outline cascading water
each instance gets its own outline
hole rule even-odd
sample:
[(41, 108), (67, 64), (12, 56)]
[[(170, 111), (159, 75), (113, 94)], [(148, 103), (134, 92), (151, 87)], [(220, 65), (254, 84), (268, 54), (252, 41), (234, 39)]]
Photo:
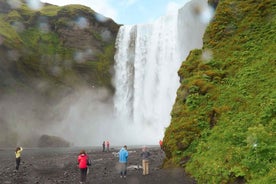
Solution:
[(114, 105), (117, 116), (126, 121), (134, 127), (138, 127), (146, 133), (150, 143), (156, 142), (163, 137), (164, 129), (170, 122), (170, 112), (175, 101), (177, 88), (179, 87), (179, 78), (177, 72), (182, 62), (187, 56), (191, 49), (202, 47), (202, 37), (207, 24), (202, 18), (204, 11), (209, 9), (206, 0), (195, 0), (188, 3), (179, 11), (160, 18), (152, 24), (134, 25), (127, 25), (121, 27), (117, 36), (116, 47), (117, 51), (115, 57), (115, 70), (114, 83), (116, 90), (114, 98)]

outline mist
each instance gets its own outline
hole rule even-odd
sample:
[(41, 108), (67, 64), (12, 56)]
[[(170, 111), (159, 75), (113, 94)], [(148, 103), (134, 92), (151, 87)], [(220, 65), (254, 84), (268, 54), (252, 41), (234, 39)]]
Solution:
[(35, 147), (40, 136), (45, 134), (60, 137), (70, 142), (72, 146), (100, 146), (104, 140), (109, 140), (112, 146), (118, 146), (126, 144), (131, 145), (157, 144), (160, 138), (151, 127), (143, 124), (136, 124), (132, 123), (126, 118), (115, 116), (113, 108), (113, 98), (109, 91), (103, 88), (99, 89), (84, 87), (62, 98), (58, 101), (52, 102), (34, 93), (27, 92), (13, 94), (2, 96), (0, 106), (0, 111), (1, 117), (0, 121), (1, 127), (1, 139), (0, 145), (23, 145), (26, 147)]
[(152, 138), (152, 132), (147, 128), (139, 124), (133, 124), (126, 118), (118, 117), (114, 114), (113, 101), (112, 95), (106, 89), (83, 89), (76, 93), (65, 98), (57, 105), (57, 109), (67, 109), (61, 121), (55, 121), (54, 126), (48, 128), (49, 134), (53, 134), (58, 135), (78, 146), (100, 146), (104, 140), (109, 140), (112, 145), (120, 145), (129, 144), (133, 145), (149, 143), (153, 144), (157, 144), (158, 140), (157, 138), (155, 142), (149, 142), (149, 138)]

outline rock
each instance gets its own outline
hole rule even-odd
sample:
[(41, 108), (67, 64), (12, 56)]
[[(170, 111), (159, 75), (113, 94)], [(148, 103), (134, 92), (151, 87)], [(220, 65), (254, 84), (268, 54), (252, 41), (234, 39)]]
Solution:
[(38, 147), (69, 147), (70, 145), (70, 143), (62, 138), (61, 137), (53, 136), (46, 135), (42, 135), (39, 140), (38, 143)]

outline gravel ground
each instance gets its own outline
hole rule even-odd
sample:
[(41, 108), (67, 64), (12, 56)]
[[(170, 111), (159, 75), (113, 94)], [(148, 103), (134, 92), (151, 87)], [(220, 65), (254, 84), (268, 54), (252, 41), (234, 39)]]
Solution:
[(13, 149), (0, 149), (0, 184), (46, 184), (79, 183), (80, 173), (77, 164), (77, 157), (80, 150), (85, 149), (92, 161), (92, 165), (89, 167), (89, 171), (86, 183), (90, 184), (115, 184), (119, 183), (136, 184), (195, 184), (196, 182), (184, 173), (182, 169), (178, 168), (172, 169), (160, 169), (165, 155), (156, 145), (147, 149), (151, 154), (149, 175), (145, 176), (142, 175), (141, 163), (140, 152), (141, 154), (141, 149), (137, 147), (129, 147), (129, 157), (127, 178), (123, 179), (119, 177), (119, 173), (116, 167), (118, 163), (118, 158), (116, 154), (120, 148), (111, 148), (110, 152), (102, 152), (101, 148), (45, 148), (41, 149), (37, 148), (33, 149), (23, 149), (19, 171), (15, 172), (15, 158)]

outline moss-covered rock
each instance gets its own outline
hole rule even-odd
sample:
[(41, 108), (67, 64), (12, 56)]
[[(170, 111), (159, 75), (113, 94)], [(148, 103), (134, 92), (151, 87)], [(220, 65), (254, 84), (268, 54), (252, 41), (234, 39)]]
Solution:
[(60, 137), (47, 135), (43, 135), (39, 138), (38, 143), (38, 147), (69, 147), (70, 145), (70, 143), (62, 138)]
[(33, 10), (22, 1), (18, 2), (18, 6), (12, 6), (10, 2), (6, 0), (1, 0), (0, 23), (0, 45), (1, 60), (0, 70), (6, 74), (0, 75), (2, 81), (15, 81), (13, 82), (0, 82), (1, 87), (3, 92), (12, 90), (16, 91), (19, 86), (25, 86), (31, 90), (35, 90), (36, 86), (32, 86), (33, 80), (46, 80), (50, 86), (47, 91), (44, 91), (45, 94), (56, 90), (73, 89), (81, 85), (97, 87), (106, 87), (113, 91), (111, 83), (111, 68), (114, 62), (114, 55), (115, 51), (114, 46), (115, 40), (119, 26), (113, 21), (107, 18), (103, 21), (96, 18), (100, 16), (90, 8), (80, 5), (70, 5), (61, 7), (48, 4), (44, 4), (40, 10)]
[[(12, 2), (8, 0), (0, 0), (0, 98), (1, 102), (9, 96), (16, 96), (22, 94), (28, 94), (32, 98), (39, 97), (35, 100), (42, 102), (39, 106), (39, 111), (47, 114), (49, 111), (48, 107), (58, 104), (63, 98), (84, 88), (105, 88), (112, 93), (114, 89), (111, 83), (111, 78), (115, 51), (114, 47), (116, 37), (119, 27), (113, 20), (107, 18), (98, 19), (99, 15), (91, 9), (87, 7), (79, 5), (70, 5), (62, 7), (46, 4), (39, 9), (34, 10), (27, 5), (25, 0)], [(8, 127), (4, 133), (14, 137), (7, 142), (5, 136), (0, 136), (0, 145), (15, 145), (21, 137), (14, 133), (14, 124), (22, 125), (21, 121), (16, 121), (9, 117), (5, 117), (0, 123), (0, 127)], [(4, 105), (0, 106), (1, 113), (5, 112)], [(13, 103), (20, 103), (21, 99), (16, 99)], [(38, 117), (37, 124), (41, 123)]]
[[(186, 171), (195, 177), (199, 183), (232, 183), (236, 182), (261, 183), (271, 183), (276, 177), (275, 173), (276, 147), (275, 125), (276, 113), (276, 56), (275, 52), (276, 44), (276, 2), (272, 0), (260, 1), (239, 1), (226, 0), (219, 1), (214, 18), (208, 27), (204, 36), (204, 49), (192, 51), (179, 70), (179, 75), (181, 79), (181, 85), (178, 90), (175, 104), (171, 113), (172, 117), (171, 124), (166, 130), (164, 140), (164, 149), (168, 158), (165, 165), (177, 164), (185, 167)], [(205, 55), (213, 56), (206, 59)]]

